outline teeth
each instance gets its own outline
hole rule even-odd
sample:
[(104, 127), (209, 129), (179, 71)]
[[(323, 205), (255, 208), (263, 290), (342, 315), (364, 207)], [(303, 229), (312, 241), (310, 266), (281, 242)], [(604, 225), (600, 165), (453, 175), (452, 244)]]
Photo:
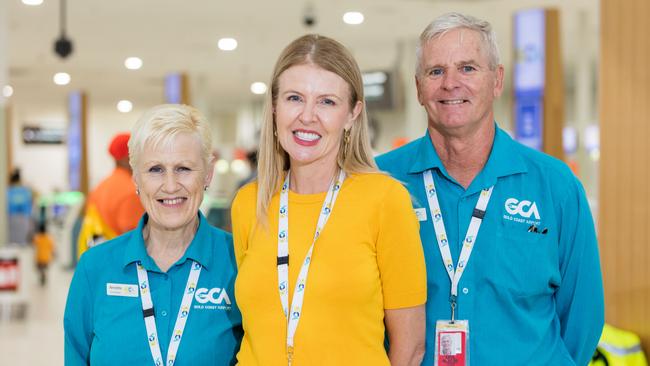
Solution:
[(180, 203), (184, 200), (181, 198), (177, 198), (175, 199), (164, 199), (162, 200), (163, 204), (168, 205), (175, 205)]
[(320, 136), (319, 135), (315, 133), (311, 133), (300, 131), (293, 132), (299, 139), (307, 141), (314, 141), (320, 138)]
[(452, 105), (459, 104), (460, 104), (464, 102), (464, 100), (460, 99), (456, 99), (458, 100), (445, 100), (441, 102), (444, 104)]

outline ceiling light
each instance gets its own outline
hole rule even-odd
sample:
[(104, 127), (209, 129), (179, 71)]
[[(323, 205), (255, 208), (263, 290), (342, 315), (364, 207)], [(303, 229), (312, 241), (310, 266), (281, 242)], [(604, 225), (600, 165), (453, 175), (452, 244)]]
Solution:
[(33, 6), (37, 6), (42, 4), (43, 2), (43, 0), (22, 0), (22, 3), (26, 5)]
[(231, 51), (237, 48), (237, 41), (233, 38), (223, 38), (219, 39), (218, 44), (219, 49), (220, 49), (224, 51)]
[(117, 108), (119, 112), (126, 113), (131, 112), (133, 105), (130, 101), (126, 100), (120, 100), (117, 104)]
[(130, 57), (125, 60), (124, 64), (126, 68), (132, 70), (136, 70), (141, 68), (143, 64), (142, 59), (141, 59), (137, 57)]
[(14, 91), (12, 86), (9, 85), (5, 85), (2, 90), (2, 95), (6, 98), (8, 98), (12, 96)]
[(245, 172), (246, 174), (247, 168), (247, 163), (240, 159), (236, 159), (231, 162), (230, 166), (230, 170), (234, 173), (238, 175), (244, 175)]
[(215, 167), (218, 174), (226, 174), (229, 170), (229, 162), (223, 159), (220, 159), (216, 162)]
[(60, 85), (65, 85), (69, 84), (71, 80), (71, 76), (67, 73), (63, 72), (59, 72), (54, 75), (53, 80), (55, 84)]
[(265, 83), (261, 82), (255, 82), (251, 84), (250, 89), (252, 93), (257, 94), (262, 94), (266, 93), (267, 89), (267, 85)]
[(353, 25), (357, 25), (363, 23), (364, 19), (364, 15), (360, 12), (356, 12), (352, 11), (354, 12), (346, 12), (343, 16), (343, 21), (347, 24)]

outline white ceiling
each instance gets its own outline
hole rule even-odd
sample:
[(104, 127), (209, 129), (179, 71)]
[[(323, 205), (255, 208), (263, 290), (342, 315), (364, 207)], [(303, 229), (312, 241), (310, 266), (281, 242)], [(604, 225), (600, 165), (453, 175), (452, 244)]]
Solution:
[[(250, 93), (249, 86), (254, 81), (267, 81), (276, 58), (285, 45), (301, 34), (315, 32), (333, 37), (349, 47), (363, 69), (390, 68), (398, 62), (398, 44), (406, 45), (405, 52), (413, 52), (411, 45), (425, 26), (436, 16), (449, 11), (467, 12), (493, 22), (498, 35), (503, 59), (507, 66), (509, 59), (512, 14), (515, 10), (537, 6), (554, 6), (561, 10), (565, 58), (571, 58), (581, 51), (580, 39), (573, 40), (578, 16), (586, 17), (589, 29), (596, 35), (598, 30), (598, 0), (358, 0), (354, 1), (332, 0), (247, 0), (233, 1), (211, 0), (68, 0), (68, 35), (74, 42), (74, 53), (66, 60), (59, 59), (53, 52), (53, 44), (59, 33), (58, 15), (59, 0), (45, 0), (41, 7), (24, 6), (20, 0), (7, 0), (9, 82), (14, 87), (16, 103), (34, 105), (62, 102), (69, 91), (75, 89), (86, 90), (92, 103), (112, 105), (119, 99), (128, 99), (141, 104), (154, 104), (162, 101), (164, 74), (182, 70), (190, 75), (193, 89), (198, 89), (210, 103), (224, 109), (258, 98)], [(341, 19), (343, 13), (350, 10), (363, 11), (366, 20), (361, 26), (345, 25)], [(233, 52), (218, 51), (216, 44), (218, 39), (225, 36), (235, 37), (240, 46)], [(53, 73), (65, 71), (73, 75), (71, 84), (63, 88), (52, 83)], [(123, 64), (127, 56), (138, 56), (144, 60), (143, 69), (136, 71), (126, 70)], [(311, 29), (303, 25), (302, 21), (307, 3), (312, 4), (317, 23)]]

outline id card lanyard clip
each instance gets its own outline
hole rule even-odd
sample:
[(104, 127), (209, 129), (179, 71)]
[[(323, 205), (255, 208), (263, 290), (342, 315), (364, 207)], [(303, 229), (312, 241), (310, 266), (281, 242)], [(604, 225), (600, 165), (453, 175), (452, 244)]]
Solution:
[(292, 365), (294, 353), (294, 339), (298, 324), (301, 316), (308, 273), (315, 243), (331, 215), (335, 202), (346, 176), (345, 172), (341, 169), (337, 179), (332, 181), (321, 210), (312, 243), (304, 260), (297, 279), (297, 283), (294, 290), (290, 309), (288, 301), (289, 282), (288, 277), (289, 253), (288, 241), (289, 235), (288, 213), (289, 207), (289, 194), (290, 170), (287, 174), (280, 193), (280, 201), (278, 229), (278, 255), (277, 260), (279, 291), (282, 307), (287, 323), (287, 330), (286, 349), (288, 366)]
[(494, 186), (482, 190), (477, 203), (473, 211), (472, 216), (462, 247), (458, 262), (455, 268), (452, 259), (443, 218), (431, 170), (428, 170), (423, 173), (423, 179), (427, 198), (430, 210), (436, 238), (443, 262), (451, 282), (450, 295), (449, 299), (451, 310), (451, 323), (455, 322), (459, 281), (466, 268), (478, 234)]
[(451, 321), (449, 321), (453, 324), (455, 322), (455, 318), (456, 300), (456, 296), (452, 295), (450, 295), (449, 302), (450, 300), (451, 312)]

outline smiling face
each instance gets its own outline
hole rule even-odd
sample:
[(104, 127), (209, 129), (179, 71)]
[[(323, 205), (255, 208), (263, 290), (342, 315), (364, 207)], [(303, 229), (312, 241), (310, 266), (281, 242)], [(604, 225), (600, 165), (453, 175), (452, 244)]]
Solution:
[(344, 131), (351, 128), (362, 109), (362, 102), (357, 102), (351, 109), (350, 96), (350, 89), (347, 83), (338, 75), (312, 64), (299, 64), (286, 70), (279, 76), (277, 99), (275, 103), (275, 119), (278, 137), (281, 146), (289, 155), (292, 168), (309, 165), (322, 167), (328, 169), (335, 166)]
[(501, 94), (503, 87), (503, 68), (500, 64), (493, 71), (489, 67), (489, 59), (481, 35), (476, 31), (461, 28), (452, 30), (427, 42), (422, 49), (421, 66), (422, 73), (416, 76), (416, 82), (419, 103), (427, 110), (429, 126), (444, 134), (456, 131), (474, 130), (493, 122), (493, 101)]
[(146, 143), (139, 157), (138, 165), (134, 173), (133, 178), (140, 192), (140, 199), (149, 217), (148, 225), (159, 230), (177, 230), (187, 228), (196, 223), (198, 210), (203, 198), (204, 187), (210, 184), (212, 176), (212, 170), (207, 168), (201, 154), (201, 144), (199, 139), (196, 135), (185, 133), (180, 133), (165, 143), (159, 143), (156, 147)]

